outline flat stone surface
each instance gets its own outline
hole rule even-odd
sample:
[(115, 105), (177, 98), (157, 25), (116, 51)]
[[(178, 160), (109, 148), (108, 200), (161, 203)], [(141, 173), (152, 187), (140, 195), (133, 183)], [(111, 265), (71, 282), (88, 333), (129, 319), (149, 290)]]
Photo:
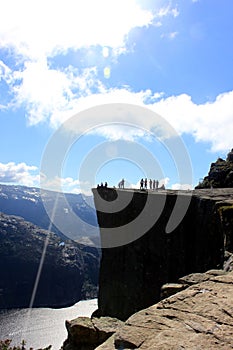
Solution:
[[(206, 281), (210, 280), (212, 277), (226, 274), (226, 272), (222, 270), (211, 270), (205, 273), (195, 273), (184, 276), (178, 279), (179, 283), (187, 285), (192, 285)], [(214, 272), (211, 272), (212, 271)]]
[(194, 350), (211, 349), (218, 350), (220, 349), (227, 350), (233, 349), (233, 271), (228, 274), (214, 277), (207, 281), (192, 286), (156, 304), (133, 315), (125, 322), (124, 326), (120, 327), (114, 336), (113, 336), (97, 350), (129, 349), (155, 350), (181, 350), (179, 349)]

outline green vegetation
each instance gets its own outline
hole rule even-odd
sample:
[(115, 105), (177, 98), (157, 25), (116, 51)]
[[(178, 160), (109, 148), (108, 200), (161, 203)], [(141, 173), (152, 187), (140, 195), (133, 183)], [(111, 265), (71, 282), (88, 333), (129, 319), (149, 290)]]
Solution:
[[(4, 340), (0, 340), (0, 350), (27, 350), (26, 347), (26, 342), (23, 340), (21, 344), (17, 346), (12, 346), (11, 344), (12, 340), (8, 339)], [(39, 349), (37, 350), (47, 350), (51, 349), (52, 346), (50, 344), (48, 347)], [(33, 350), (33, 349), (31, 346), (29, 350)]]

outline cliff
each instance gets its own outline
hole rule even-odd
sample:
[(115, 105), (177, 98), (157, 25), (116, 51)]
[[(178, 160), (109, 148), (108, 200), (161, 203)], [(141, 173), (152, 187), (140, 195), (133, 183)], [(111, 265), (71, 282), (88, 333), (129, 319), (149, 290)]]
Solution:
[[(123, 190), (107, 188), (93, 189), (94, 198), (103, 246), (113, 244), (113, 248), (103, 248), (100, 270), (98, 308), (97, 316), (111, 316), (124, 320), (134, 313), (159, 301), (161, 286), (168, 282), (175, 282), (180, 277), (193, 272), (204, 272), (210, 269), (223, 267), (225, 249), (232, 251), (233, 243), (233, 189), (220, 189), (185, 191), (181, 192), (173, 191), (144, 192), (137, 190)], [(174, 208), (178, 193), (180, 206), (188, 200), (190, 204), (181, 222), (173, 231), (167, 233), (167, 224)], [(134, 231), (128, 232), (126, 225), (136, 220), (142, 212), (149, 199), (151, 209), (147, 213), (146, 220), (137, 221)], [(147, 224), (152, 218), (156, 219), (150, 227), (141, 237), (138, 232), (144, 232)], [(115, 212), (117, 197), (119, 210)], [(122, 203), (128, 203), (125, 207), (121, 208)], [(160, 203), (165, 203), (162, 211)], [(117, 246), (117, 242), (121, 242), (122, 244)], [(108, 203), (105, 207), (103, 203)]]
[(10, 308), (27, 307), (29, 306), (40, 262), (43, 256), (45, 242), (48, 242), (46, 250), (44, 262), (33, 307), (38, 306), (61, 307), (71, 305), (82, 299), (92, 298), (97, 296), (99, 261), (99, 251), (93, 247), (87, 247), (70, 240), (63, 240), (55, 234), (42, 229), (26, 221), (19, 217), (7, 215), (0, 213), (0, 308)]

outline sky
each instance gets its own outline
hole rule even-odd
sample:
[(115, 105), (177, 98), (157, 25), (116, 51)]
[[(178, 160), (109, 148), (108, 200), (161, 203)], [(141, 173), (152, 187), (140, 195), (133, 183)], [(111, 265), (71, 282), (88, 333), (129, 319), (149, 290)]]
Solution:
[(123, 177), (127, 186), (138, 187), (141, 177), (156, 179), (170, 189), (193, 188), (207, 174), (211, 163), (219, 157), (226, 158), (227, 153), (232, 149), (233, 121), (233, 0), (61, 0), (55, 1), (9, 0), (0, 2), (0, 125), (1, 129), (0, 146), (0, 183), (42, 187), (76, 193), (90, 193), (90, 188), (98, 183), (107, 181), (109, 186), (116, 186)]

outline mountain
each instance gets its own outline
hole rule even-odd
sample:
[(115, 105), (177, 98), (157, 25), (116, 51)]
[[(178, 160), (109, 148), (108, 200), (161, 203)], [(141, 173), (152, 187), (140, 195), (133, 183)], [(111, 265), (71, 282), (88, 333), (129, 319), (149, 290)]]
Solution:
[(196, 187), (196, 189), (209, 188), (229, 188), (233, 187), (233, 148), (228, 154), (226, 160), (222, 159), (223, 158), (218, 158), (217, 161), (212, 163), (208, 174)]
[[(0, 184), (0, 211), (6, 214), (19, 216), (43, 229), (48, 229), (48, 228), (62, 238), (70, 238), (80, 243), (91, 245), (95, 244), (98, 245), (99, 237), (99, 231), (97, 223), (96, 214), (93, 203), (93, 198), (79, 194), (71, 194), (67, 193), (63, 197), (63, 193), (45, 190), (42, 191), (38, 188), (32, 187), (5, 185)], [(53, 213), (54, 221), (50, 226), (50, 219), (47, 212)]]
[[(42, 307), (40, 306), (59, 307), (71, 305), (82, 299), (97, 297), (98, 276), (99, 266), (99, 250), (93, 247), (81, 245), (71, 240), (64, 240), (54, 233), (44, 230), (20, 217), (15, 216), (11, 216), (1, 213), (0, 216), (0, 308), (6, 308), (27, 307), (29, 306), (39, 267), (41, 262), (43, 262), (41, 273), (33, 306)], [(25, 199), (26, 203), (30, 199)]]

